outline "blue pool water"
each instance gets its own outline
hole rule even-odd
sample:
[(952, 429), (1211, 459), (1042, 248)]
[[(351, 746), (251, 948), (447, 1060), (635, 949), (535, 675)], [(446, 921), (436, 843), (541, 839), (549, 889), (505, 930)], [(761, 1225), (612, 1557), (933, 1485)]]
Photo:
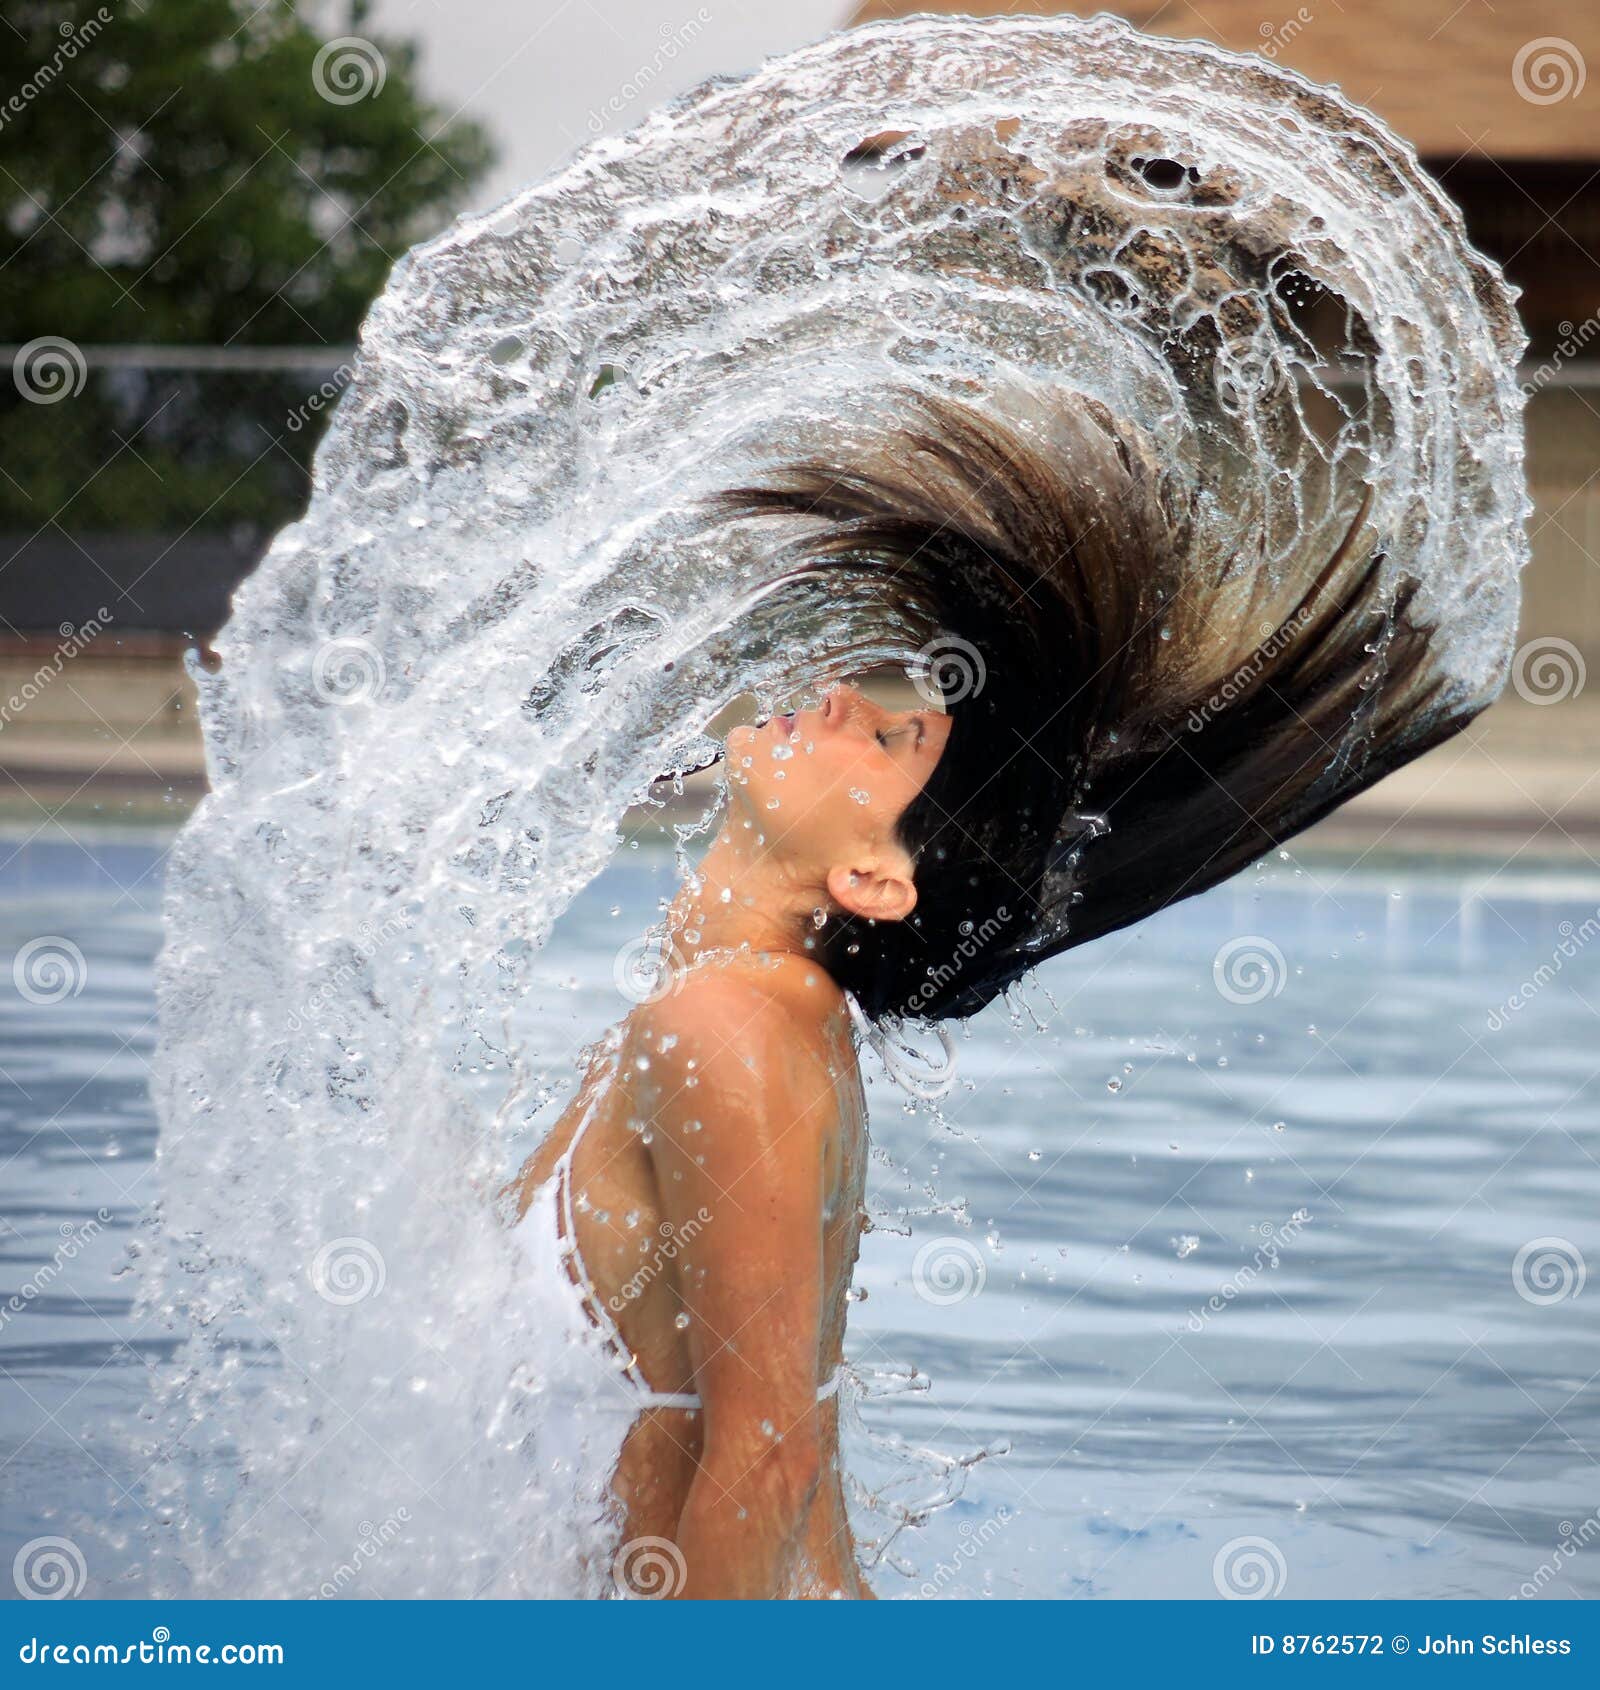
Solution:
[[(867, 1392), (860, 1411), (880, 1446), (858, 1445), (869, 1478), (888, 1438), (976, 1461), (956, 1502), (901, 1538), (874, 1580), (883, 1596), (1207, 1597), (1262, 1581), (1289, 1596), (1600, 1596), (1600, 1288), (1583, 1282), (1600, 1260), (1599, 876), (1572, 870), (1310, 857), (1282, 862), (1046, 967), (1018, 1024), (998, 1005), (957, 1040), (961, 1080), (940, 1121), (909, 1107), (867, 1054), (880, 1224), (864, 1243), (849, 1353)], [(124, 1432), (171, 1340), (134, 1327), (121, 1260), (153, 1187), (154, 1122), (147, 1096), (164, 833), (73, 831), (0, 838), (0, 1276), (0, 1566), (39, 1536), (67, 1536), (82, 1552), (89, 1596), (146, 1591), (138, 1462)], [(563, 920), (549, 953), (547, 1036), (572, 1048), (620, 1013), (611, 964), (672, 879), (666, 852), (626, 850)], [(12, 978), (41, 960), (38, 939), (67, 940), (83, 958), (77, 993)], [(392, 1596), (376, 1567), (361, 1594)], [(891, 1389), (913, 1366), (921, 1389)]]

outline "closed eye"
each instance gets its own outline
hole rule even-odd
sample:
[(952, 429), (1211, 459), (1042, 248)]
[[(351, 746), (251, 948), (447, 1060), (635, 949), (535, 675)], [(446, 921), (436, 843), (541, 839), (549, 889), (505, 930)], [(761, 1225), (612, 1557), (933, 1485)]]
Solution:
[(912, 718), (909, 723), (889, 730), (878, 730), (875, 736), (879, 744), (886, 748), (891, 740), (910, 731), (914, 728), (916, 733), (916, 745), (919, 749), (925, 739), (925, 724), (923, 718), (919, 715)]

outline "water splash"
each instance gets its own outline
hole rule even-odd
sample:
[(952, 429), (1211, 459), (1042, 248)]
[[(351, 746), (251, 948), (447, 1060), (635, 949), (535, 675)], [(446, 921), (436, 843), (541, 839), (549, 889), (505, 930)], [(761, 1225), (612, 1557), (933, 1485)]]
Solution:
[(664, 107), (628, 136), (594, 142), (557, 175), (406, 256), (364, 326), (356, 372), (317, 457), (312, 503), (237, 593), (215, 677), (196, 670), (212, 790), (174, 848), (160, 989), (161, 1215), (146, 1253), (142, 1311), (183, 1341), (157, 1392), (150, 1445), (157, 1587), (260, 1596), (316, 1594), (368, 1522), (382, 1520), (384, 1592), (534, 1594), (573, 1585), (583, 1560), (536, 1433), (541, 1395), (560, 1364), (487, 1207), (561, 1066), (538, 1027), (537, 955), (563, 912), (613, 851), (619, 817), (659, 773), (704, 759), (704, 729), (726, 702), (914, 652), (924, 631), (875, 623), (863, 605), (771, 594), (772, 561), (744, 528), (705, 529), (694, 501), (782, 461), (873, 439), (906, 387), (954, 395), (1023, 416), (1046, 395), (1104, 408), (1147, 453), (1164, 501), (1188, 523), (1194, 580), (1219, 588), (1328, 554), (1356, 479), (1372, 479), (1391, 572), (1421, 577), (1420, 614), (1443, 621), (1441, 712), (1496, 688), (1510, 651), (1525, 514), (1513, 296), (1406, 146), (1336, 93), (1202, 43), (1152, 39), (1100, 18), (905, 21), (850, 32)]

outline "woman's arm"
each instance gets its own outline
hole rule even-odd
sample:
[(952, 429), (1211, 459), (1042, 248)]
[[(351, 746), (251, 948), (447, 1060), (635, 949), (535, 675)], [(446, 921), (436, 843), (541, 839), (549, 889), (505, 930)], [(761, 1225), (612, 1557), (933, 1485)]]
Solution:
[(833, 1121), (832, 1094), (819, 1061), (802, 1047), (793, 1016), (756, 984), (721, 977), (678, 993), (641, 1018), (649, 1059), (652, 1152), (666, 1215), (672, 1225), (687, 1334), (704, 1416), (702, 1454), (676, 1533), (688, 1569), (683, 1598), (762, 1598), (780, 1595), (821, 1474), (816, 1398), (821, 1307), (824, 1150)]

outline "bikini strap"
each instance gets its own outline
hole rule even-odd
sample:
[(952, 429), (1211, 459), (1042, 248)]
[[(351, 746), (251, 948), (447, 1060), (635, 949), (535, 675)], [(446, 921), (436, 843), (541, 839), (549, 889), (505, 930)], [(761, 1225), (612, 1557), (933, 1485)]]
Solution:
[[(702, 1400), (697, 1393), (677, 1393), (657, 1392), (644, 1387), (640, 1389), (640, 1406), (647, 1408), (667, 1408), (697, 1410), (702, 1407)], [(845, 1372), (842, 1362), (817, 1389), (815, 1400), (820, 1404), (838, 1394)]]

